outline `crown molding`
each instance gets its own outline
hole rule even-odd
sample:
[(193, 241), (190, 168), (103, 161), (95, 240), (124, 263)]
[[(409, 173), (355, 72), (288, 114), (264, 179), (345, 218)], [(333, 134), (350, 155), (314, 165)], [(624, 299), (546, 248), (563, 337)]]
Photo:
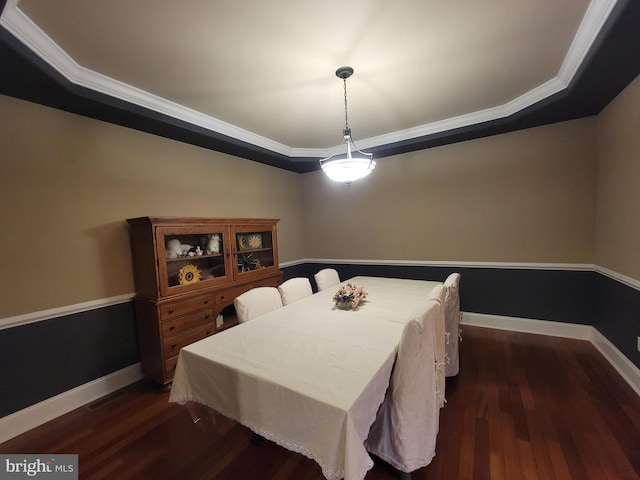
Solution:
[[(293, 159), (324, 158), (341, 152), (340, 146), (322, 149), (293, 148), (165, 99), (83, 67), (78, 64), (43, 31), (18, 8), (18, 0), (8, 0), (0, 18), (0, 24), (16, 38), (71, 83), (104, 94), (205, 129)], [(359, 147), (369, 149), (411, 140), (448, 131), (506, 118), (566, 89), (570, 84), (616, 4), (618, 0), (592, 0), (581, 23), (557, 76), (506, 104), (435, 122), (358, 141)]]
[(618, 0), (592, 0), (574, 38), (557, 76), (553, 78), (506, 104), (435, 122), (358, 141), (359, 146), (368, 149), (387, 144), (405, 141), (482, 123), (506, 118), (527, 108), (566, 89), (570, 84), (585, 59), (593, 44), (616, 4)]
[(22, 43), (70, 82), (74, 84), (186, 122), (220, 134), (225, 135), (280, 154), (291, 156), (292, 149), (282, 144), (181, 105), (86, 68), (76, 62), (25, 14), (17, 6), (15, 0), (8, 3), (0, 19), (0, 24)]
[(547, 98), (565, 89), (568, 85), (557, 78), (550, 80), (521, 96), (503, 105), (442, 120), (400, 131), (393, 132), (357, 141), (360, 148), (369, 149), (384, 145), (410, 140), (483, 123), (506, 118)]
[(558, 76), (567, 86), (576, 74), (593, 45), (601, 30), (607, 21), (618, 1), (619, 0), (592, 0), (571, 45), (567, 55), (564, 60), (559, 72)]

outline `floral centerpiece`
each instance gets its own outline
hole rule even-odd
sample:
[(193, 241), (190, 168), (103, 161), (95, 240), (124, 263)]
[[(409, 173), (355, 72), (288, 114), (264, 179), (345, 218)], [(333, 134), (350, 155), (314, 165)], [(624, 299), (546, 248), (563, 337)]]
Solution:
[(333, 300), (337, 308), (347, 310), (357, 308), (365, 299), (368, 294), (362, 286), (356, 286), (349, 283), (340, 287), (333, 297)]

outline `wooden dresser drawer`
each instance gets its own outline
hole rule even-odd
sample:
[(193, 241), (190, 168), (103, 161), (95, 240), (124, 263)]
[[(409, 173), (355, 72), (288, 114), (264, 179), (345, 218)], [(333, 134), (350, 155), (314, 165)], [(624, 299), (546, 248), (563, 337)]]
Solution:
[(186, 330), (206, 324), (215, 320), (213, 307), (208, 309), (200, 310), (196, 312), (179, 317), (171, 319), (162, 323), (161, 325), (163, 337), (166, 337), (179, 334)]
[(254, 287), (251, 283), (239, 286), (235, 287), (217, 291), (215, 293), (215, 299), (216, 305), (219, 305), (233, 302), (234, 298)]
[(212, 293), (200, 296), (161, 306), (160, 309), (160, 313), (161, 321), (165, 321), (200, 309), (213, 306), (213, 295)]
[(164, 338), (164, 356), (167, 358), (178, 354), (179, 350), (183, 347), (202, 339), (215, 333), (216, 329), (214, 321), (205, 325), (187, 331), (181, 334)]
[(256, 282), (252, 287), (264, 286), (277, 287), (282, 283), (282, 278), (283, 277), (279, 276), (278, 277), (274, 277), (268, 278), (259, 282)]

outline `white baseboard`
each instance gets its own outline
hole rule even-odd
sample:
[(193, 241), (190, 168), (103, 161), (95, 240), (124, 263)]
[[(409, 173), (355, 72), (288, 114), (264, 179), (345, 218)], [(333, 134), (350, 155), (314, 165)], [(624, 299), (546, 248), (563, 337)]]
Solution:
[[(80, 386), (0, 419), (0, 444), (27, 431), (139, 380), (143, 377), (140, 364), (138, 363)], [(592, 326), (530, 319), (464, 312), (461, 325), (467, 325), (568, 338), (591, 341), (636, 393), (640, 396), (640, 370), (619, 351), (614, 345)]]
[(7, 416), (0, 418), (0, 444), (12, 438), (91, 402), (143, 378), (140, 363), (130, 366), (72, 389)]
[(537, 334), (584, 340), (591, 340), (593, 327), (586, 325), (520, 318), (468, 312), (464, 312), (462, 320), (462, 324), (505, 330)]
[(640, 396), (640, 370), (605, 337), (595, 328), (589, 325), (573, 324), (549, 321), (518, 318), (468, 312), (464, 312), (461, 324), (475, 326), (544, 335), (584, 340), (590, 341), (602, 354), (636, 393)]
[(591, 341), (595, 346), (635, 391), (640, 397), (640, 370), (624, 355), (603, 335), (597, 329), (593, 328)]

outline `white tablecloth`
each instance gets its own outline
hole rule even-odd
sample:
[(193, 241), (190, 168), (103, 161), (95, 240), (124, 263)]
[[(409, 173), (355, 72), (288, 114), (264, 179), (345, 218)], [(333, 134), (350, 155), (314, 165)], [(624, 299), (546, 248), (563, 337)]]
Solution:
[(363, 286), (369, 293), (367, 301), (356, 310), (344, 311), (333, 308), (332, 296), (338, 288), (326, 290), (185, 347), (181, 349), (169, 400), (181, 404), (191, 401), (203, 404), (236, 421), (284, 447), (313, 459), (320, 465), (326, 479), (362, 480), (373, 464), (363, 444), (385, 395), (399, 340), (405, 323), (414, 309), (426, 302), (430, 292), (440, 282), (432, 282), (371, 277), (355, 277), (344, 282)]

